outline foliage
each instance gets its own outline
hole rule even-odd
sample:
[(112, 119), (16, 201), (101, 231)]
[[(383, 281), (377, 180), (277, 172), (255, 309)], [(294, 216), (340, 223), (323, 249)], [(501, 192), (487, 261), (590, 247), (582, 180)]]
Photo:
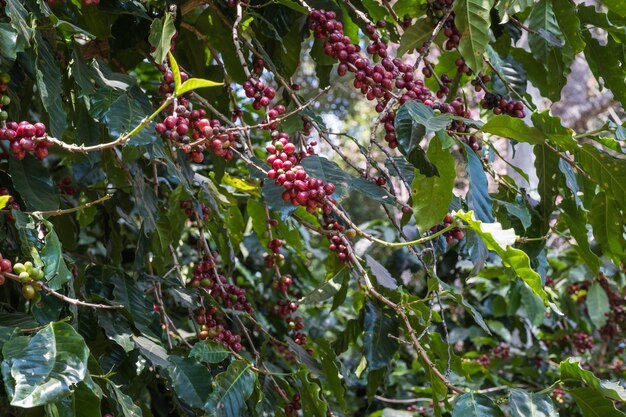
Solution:
[[(625, 127), (604, 119), (599, 130), (575, 132), (530, 95), (530, 84), (547, 100), (558, 102), (575, 57), (586, 61), (598, 84), (612, 92), (617, 113), (626, 100), (626, 11), (621, 1), (604, 1), (600, 9), (566, 0), (515, 0), (279, 1), (5, 0), (0, 3), (0, 331), (2, 386), (0, 415), (33, 417), (308, 416), (624, 416), (626, 396), (623, 340), (626, 335), (626, 187)], [(522, 189), (502, 168), (528, 178), (503, 149), (534, 148), (537, 189)], [(349, 130), (332, 115), (372, 121)]]

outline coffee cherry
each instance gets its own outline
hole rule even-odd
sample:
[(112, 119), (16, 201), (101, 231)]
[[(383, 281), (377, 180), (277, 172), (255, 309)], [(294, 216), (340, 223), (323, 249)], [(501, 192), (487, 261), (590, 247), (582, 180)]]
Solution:
[(30, 300), (34, 298), (36, 294), (36, 292), (35, 288), (31, 285), (23, 285), (22, 288), (22, 294), (25, 299)]

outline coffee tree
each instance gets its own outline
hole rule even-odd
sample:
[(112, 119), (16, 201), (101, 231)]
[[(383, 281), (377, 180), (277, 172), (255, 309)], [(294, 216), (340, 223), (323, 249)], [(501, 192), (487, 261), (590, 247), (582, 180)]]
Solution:
[[(626, 8), (622, 0), (605, 0), (595, 5), (567, 0), (226, 0), (47, 0), (2, 0), (0, 7), (0, 337), (3, 416), (95, 417), (236, 416), (513, 416), (624, 416), (624, 338), (626, 334), (626, 155), (626, 128), (619, 124), (626, 98)], [(550, 112), (567, 83), (586, 83), (612, 93), (608, 114), (600, 113), (587, 131), (575, 131)], [(567, 78), (575, 61), (590, 68), (589, 79)], [(533, 161), (514, 162), (513, 155), (522, 148), (532, 149)]]

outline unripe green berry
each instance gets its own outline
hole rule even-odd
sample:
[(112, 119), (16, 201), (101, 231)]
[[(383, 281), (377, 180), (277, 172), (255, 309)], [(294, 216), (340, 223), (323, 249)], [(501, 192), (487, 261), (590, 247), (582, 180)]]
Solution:
[(1, 73), (0, 76), (0, 82), (4, 84), (8, 84), (10, 82), (11, 78), (9, 74), (7, 73)]
[(36, 294), (35, 288), (33, 286), (29, 285), (24, 285), (22, 288), (22, 294), (26, 299), (30, 300), (34, 298)]
[(32, 270), (33, 266), (32, 262), (28, 261), (24, 263), (25, 270), (29, 272)]
[(24, 283), (27, 282), (31, 281), (31, 278), (29, 272), (25, 271), (22, 271), (18, 276), (19, 280)]
[(20, 274), (25, 271), (26, 271), (24, 264), (20, 263), (15, 263), (13, 266), (13, 270), (16, 274)]

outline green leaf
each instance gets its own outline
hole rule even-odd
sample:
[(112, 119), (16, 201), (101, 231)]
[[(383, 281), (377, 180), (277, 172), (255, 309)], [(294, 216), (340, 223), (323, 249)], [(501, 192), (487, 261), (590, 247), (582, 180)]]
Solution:
[(425, 134), (438, 131), (446, 128), (452, 120), (452, 117), (448, 114), (436, 115), (432, 108), (418, 101), (409, 101), (402, 106), (408, 111), (408, 113), (413, 121), (425, 128)]
[(586, 302), (587, 309), (590, 318), (595, 327), (599, 329), (606, 324), (608, 318), (606, 314), (610, 312), (610, 306), (609, 299), (605, 291), (600, 284), (596, 282), (589, 289), (587, 293)]
[(299, 304), (312, 304), (310, 305), (318, 304), (334, 296), (340, 289), (344, 280), (345, 276), (348, 271), (347, 267), (343, 267), (330, 279), (321, 284), (316, 288), (299, 300)]
[(466, 198), (470, 209), (474, 210), (478, 219), (482, 221), (489, 222), (493, 222), (493, 216), (492, 199), (488, 192), (488, 183), (486, 175), (483, 169), (482, 163), (476, 154), (467, 144), (463, 144), (468, 161), (467, 168), (470, 183), (468, 192)]
[(402, 34), (397, 52), (397, 56), (402, 56), (409, 52), (421, 47), (424, 43), (431, 35), (433, 31), (433, 26), (429, 24), (428, 19), (423, 18), (418, 20), (414, 23)]
[(365, 305), (363, 344), (369, 369), (378, 369), (388, 364), (390, 358), (392, 358), (398, 349), (398, 341), (388, 335), (394, 335), (398, 333), (398, 326), (397, 319), (390, 309), (382, 309), (372, 302), (367, 302)]
[(215, 378), (214, 389), (204, 406), (208, 416), (223, 417), (239, 417), (243, 414), (246, 407), (245, 401), (249, 398), (252, 393), (256, 379), (256, 373), (252, 371), (251, 366), (242, 360), (237, 360), (232, 362), (225, 371), (219, 374)]
[(580, 35), (581, 31), (581, 24), (578, 17), (575, 3), (571, 1), (552, 0), (552, 5), (555, 17), (563, 35), (566, 41), (571, 47), (574, 53), (577, 54), (585, 49), (585, 43)]
[(67, 115), (64, 109), (63, 96), (64, 96), (62, 78), (60, 68), (54, 52), (49, 44), (43, 37), (40, 32), (37, 32), (35, 38), (35, 49), (34, 47), (36, 70), (36, 79), (38, 92), (50, 120), (49, 127), (51, 134), (58, 138), (62, 138), (67, 126)]
[(162, 345), (158, 344), (151, 340), (145, 337), (133, 335), (132, 338), (134, 342), (142, 356), (149, 360), (154, 367), (158, 366), (164, 368), (166, 368), (169, 364), (168, 360), (169, 356), (167, 351)]
[(452, 417), (504, 417), (504, 414), (500, 408), (488, 397), (482, 394), (466, 393), (458, 397), (452, 411)]
[(5, 11), (6, 15), (10, 18), (10, 22), (14, 29), (18, 32), (20, 36), (27, 45), (29, 45), (33, 35), (34, 31), (28, 22), (29, 18), (28, 11), (24, 8), (22, 0), (6, 0)]
[(154, 19), (151, 26), (148, 40), (155, 50), (152, 54), (157, 64), (162, 64), (171, 48), (171, 41), (176, 32), (176, 28), (174, 24), (174, 18), (171, 13), (166, 12), (164, 17)]
[(560, 93), (567, 80), (566, 76), (570, 72), (569, 67), (574, 57), (574, 53), (568, 45), (562, 46), (562, 35), (553, 10), (551, 0), (540, 0), (531, 10), (528, 26), (535, 32), (528, 35), (528, 42), (532, 55), (538, 64), (546, 70), (546, 89), (541, 92), (554, 102), (560, 98)]
[(489, 36), (490, 18), (489, 13), (495, 2), (491, 0), (456, 0), (453, 6), (455, 14), (455, 23), (461, 34), (459, 49), (469, 67), (477, 74), (483, 69), (483, 53), (489, 41)]
[(176, 395), (185, 402), (195, 408), (202, 408), (211, 391), (211, 374), (208, 369), (191, 359), (178, 356), (170, 356), (169, 360), (170, 364), (168, 371)]
[(223, 83), (216, 82), (208, 80), (197, 78), (191, 78), (187, 80), (177, 89), (176, 94), (181, 96), (187, 92), (201, 88), (214, 87), (223, 85)]
[(365, 255), (366, 263), (372, 272), (372, 275), (376, 278), (376, 282), (380, 285), (386, 288), (391, 289), (397, 289), (398, 285), (395, 278), (391, 276), (388, 270), (369, 255)]
[(616, 401), (626, 401), (626, 388), (621, 385), (621, 382), (617, 381), (602, 380), (595, 376), (592, 372), (583, 369), (580, 363), (571, 358), (570, 358), (560, 363), (561, 379), (574, 379), (579, 380), (587, 384), (590, 388), (604, 396)]
[(546, 140), (546, 136), (537, 128), (526, 125), (522, 119), (516, 118), (503, 114), (492, 117), (481, 129), (481, 131), (516, 140), (520, 142), (524, 142), (532, 144), (541, 144)]
[(426, 232), (433, 226), (439, 223), (447, 213), (453, 196), (453, 190), (456, 177), (455, 164), (454, 158), (448, 150), (442, 149), (440, 140), (435, 136), (429, 145), (427, 153), (427, 157), (435, 166), (439, 175), (427, 176), (416, 170), (413, 181), (411, 185), (412, 191), (412, 196), (413, 210), (417, 228), (422, 233)]
[[(182, 82), (180, 69), (178, 64), (172, 53), (168, 51), (167, 56), (168, 56), (168, 60), (170, 64), (171, 69), (174, 80), (174, 89), (176, 93), (177, 91), (178, 91), (180, 87)], [(177, 93), (176, 94), (176, 95), (180, 95)]]
[[(101, 123), (106, 125), (109, 133), (112, 137), (118, 137), (129, 132), (141, 124), (145, 117), (149, 115), (153, 112), (151, 104), (145, 93), (137, 86), (134, 85), (126, 90), (101, 87), (96, 92), (91, 98), (92, 107), (89, 114)], [(128, 145), (143, 145), (154, 142), (156, 136), (154, 133), (153, 125), (151, 122), (129, 140)]]
[(617, 14), (622, 17), (626, 17), (626, 5), (623, 1), (619, 0), (601, 0), (602, 3), (607, 6), (608, 9), (612, 12)]
[(47, 284), (51, 289), (58, 290), (65, 284), (72, 280), (72, 275), (67, 266), (63, 257), (61, 243), (51, 223), (43, 219), (43, 222), (47, 229), (48, 233), (45, 238), (45, 245), (40, 254), (41, 258), (45, 265), (44, 273)]
[(545, 145), (534, 147), (533, 151), (535, 155), (535, 167), (539, 181), (538, 186), (538, 191), (540, 198), (540, 203), (535, 208), (540, 217), (540, 223), (537, 229), (537, 234), (544, 234), (548, 231), (552, 213), (555, 207), (555, 200), (559, 192), (558, 187), (562, 173), (559, 168), (559, 162), (560, 158)]
[(89, 351), (82, 337), (68, 323), (51, 323), (31, 337), (15, 336), (4, 344), (2, 351), (4, 359), (1, 365), (3, 378), (12, 406), (30, 408), (55, 402), (71, 394), (74, 385), (83, 380), (87, 374), (87, 362)]
[(326, 388), (333, 392), (334, 396), (342, 410), (346, 410), (345, 389), (341, 376), (340, 365), (334, 352), (331, 347), (330, 343), (325, 339), (321, 339), (315, 343), (317, 343), (318, 351), (323, 373), (326, 383)]
[(321, 389), (319, 385), (309, 380), (309, 372), (305, 369), (301, 369), (297, 374), (297, 384), (301, 398), (303, 416), (320, 417), (325, 417), (327, 414), (327, 407), (325, 402), (320, 398)]
[(589, 388), (578, 388), (576, 389), (566, 390), (574, 399), (582, 412), (584, 417), (622, 417), (626, 416), (625, 414), (615, 408), (614, 402), (604, 397), (596, 390)]
[(540, 113), (534, 112), (531, 116), (534, 126), (540, 131), (541, 135), (548, 139), (549, 142), (564, 150), (573, 151), (578, 148), (577, 143), (573, 136), (575, 132), (569, 128), (565, 128), (561, 123), (560, 117), (554, 117), (549, 114), (549, 110), (546, 110)]
[(573, 246), (590, 269), (592, 273), (597, 274), (601, 263), (601, 261), (596, 254), (591, 251), (589, 241), (589, 234), (587, 228), (588, 222), (587, 215), (581, 209), (577, 208), (571, 200), (566, 200), (561, 203), (562, 212), (561, 217), (565, 222), (577, 244)]
[(66, 397), (56, 404), (55, 405), (58, 411), (59, 417), (101, 417), (102, 413), (100, 410), (100, 398), (101, 394), (100, 389), (96, 390), (90, 387), (84, 382), (80, 382), (70, 397)]
[(189, 354), (189, 356), (206, 363), (213, 364), (219, 363), (230, 357), (232, 355), (232, 351), (225, 347), (221, 344), (207, 340), (195, 343)]
[(375, 182), (358, 177), (352, 176), (349, 183), (349, 189), (352, 193), (354, 191), (361, 193), (368, 199), (384, 204), (393, 205), (397, 205), (396, 201), (390, 193), (383, 187), (378, 186)]
[(615, 200), (610, 199), (605, 192), (601, 192), (594, 197), (589, 218), (593, 229), (593, 234), (597, 242), (601, 245), (607, 256), (612, 257), (617, 264), (622, 261), (626, 250), (626, 241), (623, 236), (624, 232), (624, 217), (620, 212)]
[(614, 98), (620, 102), (622, 106), (626, 106), (626, 67), (621, 61), (619, 56), (623, 56), (623, 43), (618, 43), (610, 36), (607, 37), (606, 45), (602, 45), (587, 31), (583, 31), (582, 35), (586, 45), (584, 53), (590, 68), (592, 72), (598, 81), (602, 80), (602, 85), (610, 89), (613, 94)]
[(512, 228), (503, 230), (500, 223), (484, 223), (474, 219), (473, 212), (464, 213), (460, 212), (455, 215), (466, 222), (469, 228), (475, 231), (482, 239), (486, 244), (488, 249), (495, 251), (500, 257), (504, 265), (512, 269), (533, 291), (537, 295), (542, 298), (544, 302), (548, 302), (548, 294), (544, 291), (540, 275), (530, 267), (530, 259), (526, 253), (511, 246), (515, 243), (516, 237), (515, 233)]
[(111, 281), (114, 286), (113, 292), (115, 303), (125, 306), (122, 311), (141, 333), (144, 336), (152, 338), (154, 340), (160, 340), (150, 326), (153, 321), (154, 313), (146, 313), (152, 311), (152, 304), (147, 301), (143, 292), (135, 280), (125, 275), (117, 274), (112, 277)]
[(131, 397), (127, 395), (117, 386), (111, 381), (107, 379), (107, 387), (109, 391), (110, 397), (113, 400), (117, 410), (118, 416), (123, 417), (143, 417), (142, 410), (138, 405), (137, 406)]
[(608, 196), (617, 202), (622, 209), (626, 209), (626, 181), (623, 180), (626, 178), (626, 160), (616, 158), (605, 152), (598, 149), (591, 145), (586, 143), (582, 147), (577, 155), (577, 161), (584, 171), (588, 173), (591, 179), (604, 189)]
[(527, 88), (527, 80), (526, 73), (521, 65), (510, 55), (505, 58), (501, 57), (491, 46), (487, 46), (486, 51), (492, 64), (497, 70), (497, 74), (495, 71), (492, 75), (492, 86), (495, 92), (508, 99), (515, 98), (506, 87), (506, 84), (511, 88), (520, 96), (525, 96)]
[(9, 168), (14, 188), (18, 190), (28, 209), (31, 210), (41, 211), (54, 210), (58, 209), (60, 204), (58, 192), (58, 188), (52, 179), (48, 170), (43, 166), (41, 162), (31, 155), (27, 155), (24, 159), (20, 161), (10, 157), (9, 164)]
[(521, 389), (514, 389), (510, 391), (509, 402), (511, 413), (513, 417), (558, 417), (558, 413), (552, 400), (548, 395), (532, 393)]

